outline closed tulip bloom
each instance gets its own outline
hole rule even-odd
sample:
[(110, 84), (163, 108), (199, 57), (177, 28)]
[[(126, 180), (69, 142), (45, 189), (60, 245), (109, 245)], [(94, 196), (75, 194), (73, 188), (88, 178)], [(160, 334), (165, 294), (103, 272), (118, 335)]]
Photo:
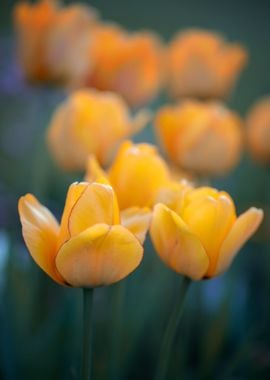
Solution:
[(91, 39), (91, 31), (96, 21), (96, 12), (91, 8), (81, 5), (73, 5), (61, 8), (56, 0), (42, 0), (34, 4), (23, 2), (15, 6), (14, 19), (17, 37), (18, 53), (19, 59), (25, 75), (28, 79), (36, 81), (48, 81), (74, 83), (78, 82), (81, 78), (89, 69), (89, 46)]
[(91, 62), (89, 62), (89, 44), (91, 44), (91, 33), (97, 22), (97, 14), (92, 8), (81, 5), (70, 5), (58, 11), (57, 18), (49, 31), (47, 38), (46, 53), (46, 63), (50, 72), (52, 77), (59, 81), (68, 85), (73, 86), (80, 82), (89, 70)]
[(138, 208), (127, 210), (122, 217), (119, 212), (118, 205), (113, 189), (109, 185), (100, 183), (73, 183), (68, 191), (65, 205), (60, 225), (48, 209), (39, 203), (33, 195), (27, 194), (19, 199), (19, 212), (22, 225), (23, 236), (30, 253), (37, 264), (54, 280), (59, 284), (77, 287), (94, 287), (112, 284), (124, 278), (132, 272), (141, 263), (143, 252), (142, 244), (148, 227), (149, 220), (146, 216), (147, 211)]
[(22, 2), (16, 5), (14, 12), (14, 19), (18, 43), (18, 54), (24, 73), (29, 80), (47, 80), (51, 78), (51, 76), (46, 63), (46, 51), (47, 37), (50, 30), (56, 19), (58, 10), (56, 1), (50, 0), (42, 0), (33, 5), (26, 2)]
[(220, 175), (225, 173), (232, 169), (239, 161), (242, 150), (242, 142), (243, 138), (242, 127), (242, 123), (239, 117), (220, 103), (214, 102), (205, 103), (189, 100), (174, 106), (168, 106), (162, 107), (156, 115), (155, 124), (155, 129), (162, 146), (170, 159), (174, 164), (185, 170), (193, 172), (198, 175)]
[(243, 245), (255, 232), (258, 228), (263, 218), (263, 211), (252, 207), (237, 218), (234, 204), (230, 196), (225, 192), (206, 187), (202, 187), (191, 191), (186, 194), (184, 201), (178, 210), (172, 209), (161, 203), (156, 205), (153, 212), (153, 217), (150, 229), (150, 234), (155, 248), (162, 261), (173, 270), (194, 280), (199, 280), (205, 278), (211, 278), (220, 275), (228, 269), (237, 253)]
[(187, 97), (210, 98), (224, 98), (229, 94), (246, 63), (247, 59), (247, 52), (241, 45), (228, 43), (219, 34), (204, 30), (191, 29), (180, 33), (172, 40), (168, 48), (167, 56), (168, 78), (168, 85), (170, 93), (174, 96)]
[(88, 163), (86, 180), (91, 181), (101, 178), (105, 176), (116, 192), (121, 210), (131, 207), (152, 207), (160, 189), (166, 186), (172, 179), (168, 168), (165, 162), (158, 153), (155, 147), (149, 144), (133, 144), (129, 141), (125, 141), (120, 147), (111, 165), (106, 173), (102, 172), (94, 158), (90, 157)]
[(253, 157), (260, 162), (266, 164), (270, 164), (270, 97), (266, 97), (255, 104), (248, 113), (246, 122), (247, 124), (247, 140), (249, 149)]
[(99, 162), (104, 166), (109, 160), (113, 152), (122, 141), (144, 127), (148, 120), (150, 114), (145, 111), (140, 111), (132, 121), (128, 108), (124, 101), (116, 94), (94, 90), (79, 90), (70, 95), (56, 110), (53, 116), (48, 131), (48, 145), (53, 156), (61, 168), (68, 170), (81, 170), (85, 168), (87, 157), (91, 154), (95, 154)]
[(130, 33), (114, 25), (102, 25), (94, 30), (92, 34), (92, 43), (90, 47), (90, 60), (94, 62), (87, 81), (89, 86), (102, 90), (107, 90), (116, 92), (122, 95), (131, 106), (138, 106), (147, 103), (156, 96), (162, 84), (164, 71), (163, 50), (159, 38), (152, 33), (146, 32)]

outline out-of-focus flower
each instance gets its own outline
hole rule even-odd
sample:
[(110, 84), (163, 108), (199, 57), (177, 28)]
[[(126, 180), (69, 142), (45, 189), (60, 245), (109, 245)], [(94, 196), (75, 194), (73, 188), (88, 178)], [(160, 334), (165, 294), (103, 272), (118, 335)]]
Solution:
[(128, 108), (124, 101), (117, 94), (106, 92), (100, 92), (96, 90), (80, 90), (70, 95), (57, 109), (54, 114), (48, 132), (48, 141), (49, 147), (55, 159), (60, 166), (67, 170), (85, 169), (87, 158), (90, 154), (95, 154), (100, 163), (103, 165), (108, 162), (113, 152), (121, 141), (126, 138), (137, 132), (144, 127), (149, 119), (149, 113), (146, 111), (140, 111), (134, 119), (132, 120), (129, 114)]
[(219, 35), (212, 32), (201, 30), (192, 29), (180, 33), (172, 40), (168, 48), (167, 56), (168, 78), (168, 82), (169, 90), (173, 96), (208, 98), (222, 98), (228, 95), (235, 83), (239, 74), (245, 65), (247, 60), (247, 52), (241, 45), (228, 43)]
[(97, 21), (97, 15), (94, 10), (81, 4), (82, 5), (73, 5), (63, 8), (58, 12), (58, 16), (56, 21), (48, 34), (47, 43), (47, 55), (46, 57), (48, 68), (53, 78), (69, 84), (71, 86), (81, 82), (82, 79), (89, 70), (91, 66), (91, 62), (89, 59), (89, 44), (91, 44), (91, 32), (96, 25)]
[(172, 209), (161, 203), (157, 204), (154, 208), (152, 222), (150, 228), (150, 233), (153, 243), (158, 254), (165, 264), (178, 273), (189, 277), (194, 280), (198, 280), (204, 278), (211, 278), (224, 272), (228, 269), (237, 253), (243, 245), (255, 232), (261, 223), (263, 216), (263, 211), (252, 207), (237, 218), (234, 204), (230, 196), (226, 193), (222, 191), (220, 192), (212, 188), (204, 187), (188, 191), (185, 195), (179, 194), (180, 198), (182, 198), (181, 205), (177, 210)]
[(15, 26), (17, 34), (19, 58), (26, 77), (31, 80), (44, 81), (61, 81), (76, 82), (80, 80), (82, 75), (89, 71), (89, 46), (91, 39), (91, 31), (96, 19), (96, 13), (91, 8), (81, 5), (74, 5), (61, 8), (56, 0), (42, 0), (33, 5), (26, 2), (22, 2), (15, 7), (14, 16)]
[(42, 0), (33, 5), (26, 2), (19, 3), (15, 8), (14, 15), (14, 19), (18, 42), (18, 53), (21, 65), (27, 78), (33, 80), (47, 80), (51, 78), (46, 62), (47, 36), (55, 21), (58, 9), (56, 2), (52, 0)]
[(188, 100), (175, 106), (166, 106), (161, 108), (157, 114), (155, 121), (155, 128), (160, 141), (171, 161), (175, 164), (184, 169), (200, 175), (217, 175), (222, 174), (230, 170), (238, 163), (242, 149), (242, 123), (239, 117), (233, 112), (228, 110), (224, 105), (214, 102), (205, 103), (196, 101), (190, 101)]
[(259, 161), (266, 164), (270, 164), (270, 96), (260, 100), (252, 107), (247, 116), (247, 135), (248, 145), (251, 153), (254, 158)]
[(168, 185), (172, 180), (170, 172), (164, 160), (159, 156), (155, 147), (146, 143), (140, 144), (133, 144), (129, 141), (125, 141), (120, 147), (113, 162), (108, 170), (107, 174), (101, 171), (93, 156), (89, 158), (86, 177), (86, 180), (91, 181), (99, 180), (105, 176), (116, 192), (121, 210), (131, 207), (152, 207), (157, 197), (160, 190)]
[(92, 34), (92, 43), (90, 49), (90, 60), (94, 62), (92, 69), (87, 80), (87, 84), (101, 90), (107, 90), (116, 92), (120, 94), (133, 106), (138, 106), (144, 104), (154, 98), (157, 94), (162, 84), (164, 71), (163, 50), (161, 43), (158, 37), (149, 32), (129, 33), (118, 27), (113, 25), (102, 25), (94, 30)]
[(82, 183), (73, 183), (69, 188), (60, 226), (48, 209), (40, 204), (33, 195), (27, 194), (19, 199), (19, 212), (22, 225), (23, 236), (30, 253), (37, 264), (54, 280), (60, 284), (78, 287), (94, 287), (112, 284), (122, 279), (128, 275), (140, 264), (143, 253), (142, 245), (148, 225), (145, 210), (137, 209), (126, 210), (125, 214), (121, 219), (116, 198), (113, 189), (109, 185), (98, 183)]

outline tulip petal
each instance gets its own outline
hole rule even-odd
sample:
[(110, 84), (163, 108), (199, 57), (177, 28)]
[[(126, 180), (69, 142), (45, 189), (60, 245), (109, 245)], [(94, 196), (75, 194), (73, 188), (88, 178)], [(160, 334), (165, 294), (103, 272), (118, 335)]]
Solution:
[(70, 234), (70, 236), (75, 236), (88, 228), (96, 224), (103, 223), (110, 225), (117, 224), (119, 223), (120, 219), (118, 206), (114, 192), (111, 186), (105, 184), (95, 183), (89, 184), (85, 190), (78, 199), (76, 203), (73, 207), (70, 213), (68, 226)]
[(55, 265), (55, 258), (57, 251), (57, 240), (59, 229), (58, 223), (54, 217), (47, 208), (41, 205), (33, 195), (28, 194), (20, 198), (18, 205), (20, 218), (22, 225), (22, 233), (27, 247), (32, 257), (37, 264), (46, 273), (55, 281), (60, 284), (64, 284), (65, 282), (58, 272)]
[(258, 228), (263, 218), (263, 211), (259, 209), (252, 207), (244, 213), (239, 216), (230, 231), (223, 243), (221, 249), (216, 269), (214, 275), (218, 275), (226, 271), (231, 264), (234, 258), (237, 253), (248, 239), (253, 235)]
[(62, 216), (60, 227), (60, 231), (58, 241), (58, 249), (60, 248), (62, 244), (70, 238), (70, 233), (68, 228), (69, 218), (72, 209), (74, 205), (78, 200), (81, 195), (86, 189), (89, 183), (85, 182), (76, 182), (72, 184), (71, 184), (68, 190), (64, 210)]
[(141, 263), (143, 252), (143, 248), (133, 234), (123, 227), (119, 225), (111, 226), (104, 224), (98, 224), (89, 228), (70, 240), (61, 247), (56, 259), (56, 264), (59, 271), (70, 285), (78, 287), (94, 287), (108, 285), (121, 280), (131, 273)]
[(94, 182), (104, 183), (105, 184), (109, 184), (109, 178), (108, 180), (107, 175), (105, 172), (100, 166), (95, 156), (94, 155), (90, 155), (88, 158), (86, 172), (85, 180), (91, 183)]
[(146, 236), (146, 234), (149, 228), (151, 216), (151, 210), (147, 208), (132, 207), (121, 212), (121, 224), (136, 236), (140, 243), (143, 244)]
[(150, 229), (150, 234), (156, 250), (160, 257), (165, 263), (167, 265), (176, 272), (187, 276), (194, 280), (198, 280), (202, 278), (206, 272), (209, 264), (209, 260), (204, 248), (199, 239), (191, 232), (183, 221), (178, 215), (163, 204), (159, 204), (154, 207), (153, 217)]

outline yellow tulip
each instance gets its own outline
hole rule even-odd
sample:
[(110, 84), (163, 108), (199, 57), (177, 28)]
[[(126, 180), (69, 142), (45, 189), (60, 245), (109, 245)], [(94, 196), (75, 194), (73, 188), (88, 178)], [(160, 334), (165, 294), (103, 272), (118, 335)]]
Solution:
[(219, 175), (225, 173), (234, 167), (238, 163), (242, 149), (243, 136), (242, 129), (242, 123), (239, 117), (220, 103), (214, 102), (205, 103), (196, 101), (187, 100), (174, 106), (168, 106), (162, 107), (156, 115), (155, 124), (156, 132), (161, 143), (168, 156), (173, 163), (183, 169), (193, 172), (198, 175)]
[(145, 126), (149, 118), (149, 113), (145, 111), (140, 111), (134, 119), (132, 120), (129, 114), (128, 107), (121, 97), (116, 94), (94, 90), (79, 90), (70, 95), (57, 109), (54, 114), (48, 132), (48, 141), (49, 147), (56, 161), (62, 169), (71, 170), (75, 170), (84, 169), (89, 154), (95, 154), (97, 158), (102, 165), (106, 164), (119, 143), (124, 139), (133, 134)]
[(165, 162), (159, 155), (155, 147), (149, 144), (133, 144), (129, 141), (125, 141), (120, 147), (113, 162), (107, 172), (102, 171), (93, 156), (89, 158), (86, 177), (87, 181), (99, 180), (106, 177), (108, 182), (112, 185), (117, 195), (119, 205), (122, 210), (131, 207), (152, 207), (160, 189), (168, 184), (172, 179), (168, 168)]
[[(177, 210), (160, 203), (154, 207), (152, 222), (150, 228), (150, 234), (157, 253), (166, 265), (176, 272), (196, 280), (214, 277), (226, 271), (232, 262), (235, 256), (244, 244), (255, 232), (261, 223), (263, 216), (263, 211), (252, 207), (237, 218), (233, 199), (225, 192), (207, 187), (203, 187), (186, 192), (180, 206)], [(183, 193), (179, 192), (179, 197), (183, 198)]]
[(158, 93), (163, 83), (164, 73), (164, 61), (163, 48), (160, 39), (152, 33), (148, 32), (144, 32), (130, 33), (120, 27), (113, 25), (100, 24), (92, 33), (92, 42), (89, 48), (89, 59), (93, 64), (90, 69), (88, 77), (85, 84), (101, 90), (112, 91), (121, 94), (129, 104), (136, 107), (151, 101)]
[(247, 60), (247, 51), (239, 44), (231, 44), (227, 42), (219, 35), (212, 32), (201, 30), (192, 29), (180, 33), (172, 40), (168, 48), (167, 57), (168, 79), (168, 84), (169, 90), (173, 96), (207, 98), (223, 98), (228, 95), (245, 65)]
[(247, 116), (247, 136), (248, 146), (251, 153), (254, 158), (260, 162), (266, 164), (270, 164), (270, 97), (267, 97), (260, 100), (252, 107)]
[(33, 195), (28, 194), (20, 198), (18, 207), (22, 226), (22, 231), (25, 242), (35, 262), (54, 280), (59, 284), (77, 287), (94, 287), (112, 284), (122, 279), (128, 275), (140, 264), (143, 254), (143, 243), (148, 226), (150, 213), (147, 209), (134, 208), (125, 211), (124, 215), (120, 214), (116, 197), (112, 188), (108, 184), (83, 182), (72, 184), (68, 191), (65, 205), (60, 225), (48, 209), (39, 203)]

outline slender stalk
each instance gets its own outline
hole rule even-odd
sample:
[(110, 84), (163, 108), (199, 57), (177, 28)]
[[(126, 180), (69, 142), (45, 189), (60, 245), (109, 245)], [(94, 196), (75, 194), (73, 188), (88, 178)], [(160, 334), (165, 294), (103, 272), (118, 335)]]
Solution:
[(160, 354), (157, 366), (156, 375), (155, 380), (165, 380), (166, 376), (173, 347), (174, 340), (183, 312), (183, 307), (186, 296), (191, 281), (188, 277), (184, 277), (181, 283), (178, 302), (175, 303), (173, 313), (172, 311), (171, 317), (166, 328), (161, 347)]
[(82, 365), (82, 380), (91, 380), (91, 375), (92, 353), (92, 342), (93, 320), (93, 289), (85, 288), (83, 290), (83, 342)]
[(109, 380), (117, 380), (121, 377), (120, 370), (120, 352), (122, 340), (123, 317), (125, 296), (126, 285), (125, 281), (122, 281), (116, 284), (112, 290), (112, 314), (111, 327), (112, 325), (111, 334), (110, 361), (109, 362)]

